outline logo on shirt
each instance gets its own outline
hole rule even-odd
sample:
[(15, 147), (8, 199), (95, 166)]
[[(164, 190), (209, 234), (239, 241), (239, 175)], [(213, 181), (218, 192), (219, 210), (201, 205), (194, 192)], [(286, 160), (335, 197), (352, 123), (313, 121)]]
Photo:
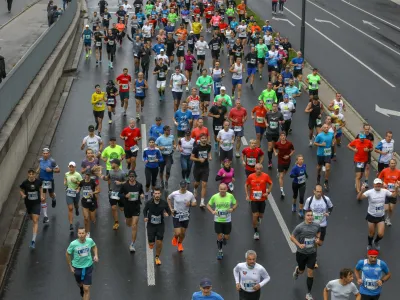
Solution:
[(247, 273), (247, 271), (243, 271), (243, 275), (246, 275)]

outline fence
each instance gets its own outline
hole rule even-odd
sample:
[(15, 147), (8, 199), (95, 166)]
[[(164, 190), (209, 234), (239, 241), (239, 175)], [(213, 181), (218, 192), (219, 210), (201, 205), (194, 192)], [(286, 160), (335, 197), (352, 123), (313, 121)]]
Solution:
[[(76, 13), (78, 0), (72, 0), (69, 5), (69, 6), (52, 26), (47, 29), (29, 49), (7, 76), (0, 86), (0, 130), (7, 120), (11, 113), (25, 93), (33, 80), (36, 76), (61, 39), (67, 31)], [(47, 20), (47, 13), (43, 11), (43, 16), (44, 20)]]

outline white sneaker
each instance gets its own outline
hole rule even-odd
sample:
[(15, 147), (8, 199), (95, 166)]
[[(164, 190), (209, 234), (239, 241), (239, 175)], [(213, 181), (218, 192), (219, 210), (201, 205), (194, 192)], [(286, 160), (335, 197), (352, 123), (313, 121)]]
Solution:
[(204, 200), (201, 200), (200, 207), (205, 207), (205, 205)]
[(389, 217), (388, 216), (385, 220), (385, 224), (388, 226), (392, 226), (392, 225), (391, 221)]
[(313, 145), (313, 141), (311, 139), (309, 142), (309, 147), (312, 147)]
[(255, 234), (254, 232), (254, 240), (259, 240), (260, 239), (259, 234), (257, 231)]
[(130, 244), (129, 248), (130, 252), (136, 252), (136, 250), (133, 244)]
[(313, 300), (313, 298), (311, 294), (312, 293), (307, 293), (306, 296), (306, 300)]
[(324, 172), (326, 172), (326, 167), (324, 165), (322, 168), (323, 173)]

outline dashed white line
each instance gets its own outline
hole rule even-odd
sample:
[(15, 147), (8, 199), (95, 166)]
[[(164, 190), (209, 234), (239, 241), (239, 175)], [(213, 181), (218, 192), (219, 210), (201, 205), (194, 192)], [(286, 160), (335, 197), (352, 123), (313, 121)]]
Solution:
[(241, 140), (242, 144), (245, 146), (249, 145), (248, 144), (248, 143), (245, 137), (243, 136), (242, 135)]

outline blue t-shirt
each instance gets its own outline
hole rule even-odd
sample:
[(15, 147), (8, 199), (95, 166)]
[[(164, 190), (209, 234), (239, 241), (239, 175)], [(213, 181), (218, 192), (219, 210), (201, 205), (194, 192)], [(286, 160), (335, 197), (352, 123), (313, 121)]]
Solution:
[(302, 65), (304, 62), (304, 58), (300, 57), (302, 58), (295, 57), (297, 58), (293, 58), (292, 61), (292, 63), (295, 64), (294, 69), (297, 70), (302, 70)]
[(157, 55), (159, 55), (162, 48), (163, 49), (165, 50), (165, 48), (164, 44), (160, 44), (158, 43), (154, 45), (152, 49)]
[(285, 89), (285, 95), (286, 93), (289, 97), (289, 100), (294, 104), (296, 104), (296, 100), (293, 97), (294, 93), (296, 95), (300, 93), (299, 89), (295, 86), (286, 86)]
[(157, 148), (152, 148), (154, 149), (149, 148), (145, 148), (143, 151), (142, 155), (143, 161), (147, 161), (147, 163), (145, 165), (146, 167), (154, 169), (159, 167), (159, 163), (163, 161), (163, 158), (161, 153), (159, 149)]
[(306, 166), (304, 163), (301, 167), (296, 164), (292, 169), (290, 175), (291, 178), (293, 178), (293, 183), (300, 184), (302, 184), (306, 182), (307, 176), (306, 170)]
[(290, 72), (286, 72), (285, 70), (281, 72), (281, 74), (283, 78), (285, 84), (288, 85), (289, 83), (289, 79), (293, 79), (294, 78), (292, 72), (288, 71)]
[(139, 13), (136, 14), (137, 20), (138, 18), (138, 23), (142, 25), (143, 25), (144, 19), (145, 19), (145, 15), (144, 14), (139, 12)]
[(165, 148), (162, 150), (160, 150), (162, 154), (163, 154), (167, 155), (172, 153), (173, 152), (173, 148), (174, 136), (172, 135), (166, 136), (163, 134), (157, 138), (155, 142), (157, 146), (161, 146)]
[(318, 134), (315, 139), (315, 142), (320, 144), (324, 142), (327, 144), (324, 146), (318, 147), (317, 152), (317, 156), (331, 156), (331, 151), (332, 141), (334, 137), (333, 133), (332, 132), (324, 133), (326, 132), (322, 132)]
[(269, 25), (268, 26), (264, 25), (262, 28), (262, 30), (264, 34), (268, 31), (268, 32), (272, 33), (273, 31), (272, 27)]
[(85, 42), (91, 42), (92, 35), (92, 31), (89, 29), (85, 29), (82, 34), (84, 41)]
[(173, 33), (175, 30), (175, 26), (169, 25), (171, 26), (168, 25), (166, 26), (165, 26), (164, 30), (165, 30), (167, 34), (171, 32)]
[(163, 10), (161, 11), (162, 17), (163, 18), (167, 19), (168, 13), (169, 15), (169, 10), (167, 9), (165, 10)]
[(57, 167), (57, 165), (54, 159), (52, 158), (50, 158), (46, 160), (42, 157), (41, 159), (40, 157), (39, 164), (40, 169), (39, 178), (43, 181), (48, 181), (53, 180), (53, 172), (47, 172), (46, 169), (47, 167), (51, 169), (53, 169)]
[(362, 272), (362, 278), (361, 276), (363, 282), (360, 286), (360, 293), (369, 296), (373, 296), (380, 295), (382, 288), (377, 285), (377, 281), (381, 279), (384, 275), (390, 273), (387, 265), (383, 260), (378, 259), (376, 264), (369, 264), (367, 259), (359, 260), (356, 266), (356, 269)]
[(212, 291), (210, 296), (203, 296), (201, 291), (197, 291), (199, 292), (195, 292), (192, 297), (192, 300), (224, 300), (224, 298), (218, 294)]
[(230, 27), (232, 30), (236, 30), (234, 29), (238, 26), (238, 22), (234, 21), (236, 22), (232, 21), (230, 23)]
[(187, 112), (182, 112), (181, 110), (177, 110), (174, 115), (175, 119), (178, 124), (177, 129), (180, 131), (185, 131), (189, 129), (190, 129), (189, 119), (190, 120), (193, 118), (192, 113), (190, 110), (185, 111)]
[(149, 135), (154, 138), (156, 139), (161, 136), (160, 135), (164, 134), (164, 130), (163, 129), (164, 125), (157, 126), (156, 124), (153, 124), (150, 129)]

